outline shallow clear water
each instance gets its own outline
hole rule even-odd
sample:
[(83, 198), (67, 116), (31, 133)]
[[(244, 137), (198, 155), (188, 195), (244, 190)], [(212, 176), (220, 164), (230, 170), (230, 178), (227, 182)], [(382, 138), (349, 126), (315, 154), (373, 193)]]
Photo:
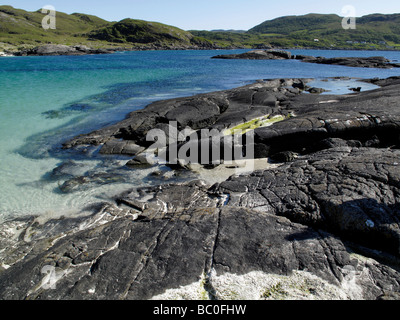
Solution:
[[(164, 51), (126, 52), (109, 55), (98, 55), (75, 57), (5, 57), (0, 59), (0, 220), (21, 215), (34, 214), (54, 216), (76, 212), (86, 205), (108, 199), (111, 193), (133, 186), (146, 185), (153, 182), (146, 178), (150, 171), (121, 170), (123, 180), (106, 184), (90, 185), (78, 192), (64, 194), (60, 192), (59, 185), (65, 181), (65, 177), (55, 177), (50, 174), (60, 163), (72, 159), (80, 166), (82, 173), (93, 170), (109, 172), (110, 168), (119, 168), (125, 159), (99, 157), (95, 154), (83, 157), (60, 149), (60, 143), (78, 134), (88, 132), (103, 126), (123, 119), (128, 112), (142, 108), (152, 101), (236, 87), (260, 79), (299, 77), (323, 79), (329, 77), (345, 76), (359, 78), (388, 77), (400, 74), (399, 69), (369, 69), (311, 64), (298, 61), (260, 61), (211, 59), (213, 55), (241, 52), (245, 50), (221, 51)], [(319, 50), (293, 50), (293, 54), (303, 54), (328, 57), (341, 56), (371, 56), (382, 55), (390, 59), (400, 60), (400, 52), (329, 51)], [(342, 83), (342, 93), (348, 90)]]

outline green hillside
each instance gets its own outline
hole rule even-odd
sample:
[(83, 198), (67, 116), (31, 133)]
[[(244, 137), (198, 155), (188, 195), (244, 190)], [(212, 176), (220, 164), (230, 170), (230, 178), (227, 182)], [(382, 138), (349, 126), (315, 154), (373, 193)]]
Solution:
[(334, 14), (330, 15), (316, 14), (309, 14), (302, 16), (288, 16), (282, 17), (272, 20), (266, 21), (255, 27), (249, 30), (248, 33), (256, 34), (276, 34), (289, 35), (293, 33), (297, 32), (321, 29), (334, 29), (341, 28), (341, 24), (342, 18)]
[(171, 46), (175, 45), (180, 46), (184, 46), (199, 45), (210, 46), (209, 42), (198, 37), (194, 37), (191, 33), (180, 29), (176, 27), (171, 26), (156, 22), (150, 22), (141, 20), (125, 19), (121, 21), (90, 32), (89, 37), (93, 39), (116, 43), (141, 44), (148, 44), (152, 43), (166, 46), (167, 45)]
[(42, 21), (45, 16), (40, 10), (33, 12), (28, 12), (20, 9), (16, 9), (10, 6), (0, 6), (0, 42), (16, 45), (33, 45), (43, 43), (70, 44), (82, 43), (87, 41), (85, 34), (97, 28), (110, 24), (109, 22), (94, 16), (77, 13), (69, 15), (61, 12), (57, 12), (56, 17), (56, 30), (49, 29), (45, 31), (42, 27)]
[(126, 19), (119, 22), (109, 22), (95, 16), (79, 13), (67, 14), (60, 12), (56, 12), (56, 30), (49, 29), (45, 31), (42, 27), (42, 21), (45, 16), (40, 10), (33, 12), (29, 12), (9, 6), (0, 6), (0, 49), (13, 50), (35, 46), (47, 43), (72, 45), (83, 44), (93, 47), (105, 47), (126, 45), (128, 47), (151, 45), (169, 47), (179, 47), (183, 48), (193, 46), (211, 47), (211, 42), (194, 36), (190, 33), (178, 28), (155, 22), (149, 22), (140, 20)]
[(318, 39), (317, 46), (347, 46), (351, 45), (354, 47), (358, 46), (367, 48), (393, 46), (400, 45), (400, 14), (385, 15), (381, 14), (375, 14), (357, 18), (356, 23), (356, 29), (343, 30), (342, 25), (342, 17), (335, 15), (309, 14), (302, 16), (289, 16), (267, 21), (249, 30), (248, 33), (261, 35), (270, 34), (275, 34), (271, 42), (274, 42), (278, 44), (305, 45), (315, 42), (314, 39)]
[(375, 14), (357, 18), (356, 23), (356, 29), (343, 30), (342, 25), (342, 17), (332, 14), (309, 14), (301, 16), (288, 16), (266, 21), (256, 26), (245, 33), (234, 33), (199, 31), (191, 31), (191, 33), (209, 39), (219, 45), (227, 47), (241, 45), (245, 47), (260, 47), (269, 45), (281, 47), (349, 48), (352, 49), (400, 49), (400, 14), (382, 15), (384, 14)]
[(156, 22), (150, 22), (141, 20), (127, 19), (117, 22), (109, 22), (98, 17), (81, 13), (66, 14), (58, 11), (56, 17), (56, 29), (43, 30), (42, 21), (45, 16), (40, 10), (29, 12), (9, 6), (0, 6), (0, 51), (6, 50), (11, 51), (47, 43), (73, 45), (82, 44), (95, 48), (116, 46), (131, 47), (141, 49), (153, 49), (216, 48), (262, 48), (270, 46), (288, 48), (316, 48), (379, 49), (400, 49), (400, 14), (393, 14), (389, 15), (377, 14), (368, 15), (357, 19), (357, 28), (346, 30), (342, 29), (342, 18), (333, 14), (311, 14), (300, 16), (288, 16), (266, 21), (245, 32), (241, 30), (201, 31), (185, 31), (175, 27)]

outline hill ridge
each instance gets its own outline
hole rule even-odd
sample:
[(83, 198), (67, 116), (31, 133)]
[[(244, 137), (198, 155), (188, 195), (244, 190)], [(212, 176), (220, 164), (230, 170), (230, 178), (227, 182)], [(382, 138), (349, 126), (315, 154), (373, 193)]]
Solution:
[(400, 13), (386, 14), (375, 13), (356, 18), (356, 30), (344, 30), (341, 23), (343, 18), (336, 14), (329, 14), (311, 13), (304, 15), (296, 15), (284, 16), (265, 21), (246, 31), (222, 30), (205, 31), (193, 30), (186, 31), (175, 27), (157, 22), (128, 18), (118, 21), (111, 22), (90, 14), (80, 13), (67, 14), (57, 11), (57, 30), (44, 30), (41, 25), (42, 20), (45, 16), (40, 10), (30, 12), (7, 5), (2, 5), (0, 9), (0, 51), (10, 52), (45, 44), (84, 45), (94, 48), (114, 48), (123, 46), (129, 49), (215, 49), (248, 48), (258, 49), (274, 47), (281, 48), (314, 48), (380, 50), (400, 49)]

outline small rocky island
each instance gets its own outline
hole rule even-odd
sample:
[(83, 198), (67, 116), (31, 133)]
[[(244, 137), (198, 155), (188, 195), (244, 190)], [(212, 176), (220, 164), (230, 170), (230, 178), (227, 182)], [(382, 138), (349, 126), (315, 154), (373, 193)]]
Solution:
[[(152, 129), (166, 130), (168, 121), (175, 121), (180, 129), (188, 127), (195, 131), (206, 128), (222, 130), (237, 128), (254, 130), (254, 158), (270, 164), (248, 173), (232, 176), (215, 183), (203, 179), (143, 188), (132, 188), (94, 209), (92, 216), (58, 219), (42, 222), (36, 217), (27, 217), (6, 222), (0, 226), (0, 299), (327, 299), (400, 299), (400, 77), (368, 80), (381, 87), (375, 90), (338, 95), (324, 95), (303, 93), (310, 79), (281, 79), (263, 80), (235, 89), (155, 102), (144, 109), (130, 113), (123, 121), (65, 142), (64, 149), (98, 148), (102, 154), (130, 155), (133, 161), (129, 165), (136, 167), (145, 164), (140, 157), (149, 146), (145, 135)], [(202, 168), (215, 176), (219, 165)], [(192, 170), (191, 166), (182, 166), (173, 170)]]
[(352, 67), (379, 68), (400, 68), (400, 63), (395, 63), (383, 57), (347, 57), (329, 58), (300, 55), (292, 55), (289, 51), (281, 50), (269, 49), (271, 50), (254, 50), (240, 54), (217, 55), (212, 58), (217, 59), (239, 59), (262, 60), (281, 60), (294, 59), (309, 63), (337, 65)]

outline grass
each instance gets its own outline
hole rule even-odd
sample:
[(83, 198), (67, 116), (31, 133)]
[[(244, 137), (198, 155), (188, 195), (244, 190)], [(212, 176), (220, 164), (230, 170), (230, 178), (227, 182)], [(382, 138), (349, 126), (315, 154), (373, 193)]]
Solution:
[(276, 300), (279, 299), (284, 299), (288, 294), (283, 288), (282, 284), (283, 283), (279, 282), (278, 283), (266, 289), (261, 295), (262, 298), (267, 299), (271, 298)]
[(282, 121), (291, 117), (291, 114), (287, 117), (286, 117), (282, 115), (278, 115), (271, 117), (269, 114), (265, 116), (253, 119), (249, 121), (238, 125), (232, 128), (228, 129), (224, 131), (224, 135), (233, 135), (239, 133), (244, 134), (249, 131), (254, 130), (261, 127), (265, 127), (273, 125), (275, 123)]
[(117, 22), (109, 22), (95, 16), (79, 13), (67, 14), (60, 12), (56, 12), (56, 30), (49, 29), (45, 31), (42, 27), (42, 20), (47, 16), (39, 10), (34, 12), (29, 12), (8, 6), (0, 6), (0, 37), (1, 47), (3, 50), (7, 48), (12, 51), (20, 48), (32, 47), (47, 43), (73, 45), (82, 44), (97, 48), (116, 46), (131, 46), (155, 43), (159, 45), (179, 45), (184, 46), (198, 45), (211, 46), (210, 42), (198, 36), (194, 36), (188, 32), (175, 27), (156, 22), (150, 22), (141, 20), (127, 19)]

